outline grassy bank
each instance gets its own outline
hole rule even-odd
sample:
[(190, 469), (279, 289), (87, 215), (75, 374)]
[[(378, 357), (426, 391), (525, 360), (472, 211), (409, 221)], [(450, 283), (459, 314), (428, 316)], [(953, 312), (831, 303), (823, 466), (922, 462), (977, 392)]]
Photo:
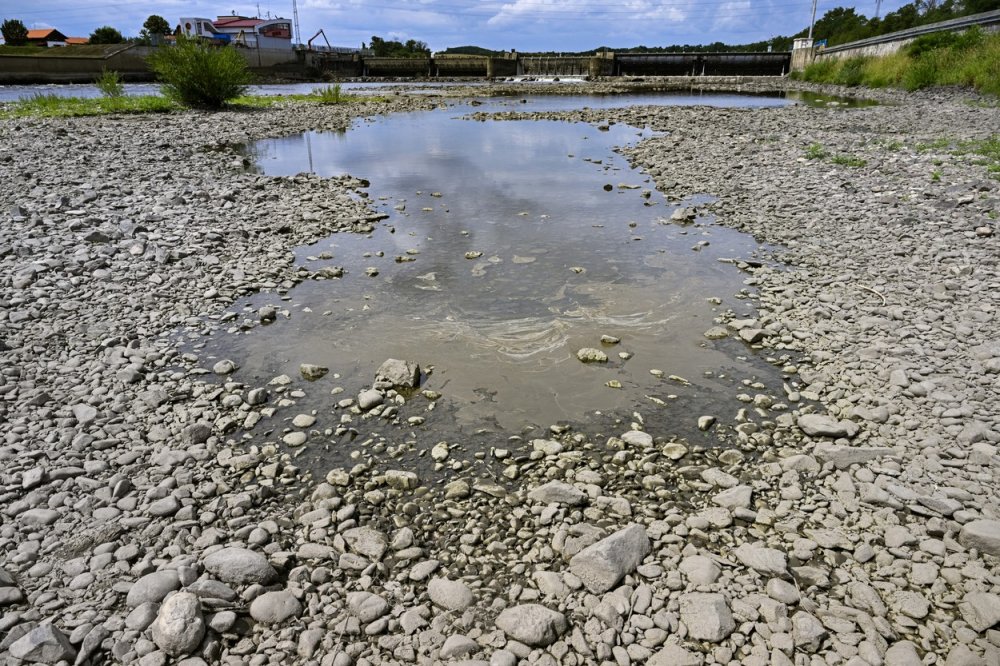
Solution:
[[(125, 114), (163, 113), (182, 110), (182, 106), (167, 97), (155, 95), (84, 98), (37, 94), (7, 105), (6, 109), (0, 108), (0, 117), (76, 117)], [(313, 93), (282, 96), (265, 96), (249, 95), (235, 98), (229, 106), (234, 109), (261, 108), (271, 107), (283, 103), (348, 104), (370, 101), (378, 101), (382, 98), (342, 95), (338, 86), (316, 89)]]
[(976, 27), (963, 33), (937, 33), (920, 37), (899, 52), (888, 56), (874, 58), (862, 57), (834, 60), (820, 60), (809, 66), (798, 78), (808, 81), (849, 86), (890, 87), (914, 90), (935, 86), (958, 85), (971, 87), (983, 93), (1000, 96), (1000, 34), (985, 34)]

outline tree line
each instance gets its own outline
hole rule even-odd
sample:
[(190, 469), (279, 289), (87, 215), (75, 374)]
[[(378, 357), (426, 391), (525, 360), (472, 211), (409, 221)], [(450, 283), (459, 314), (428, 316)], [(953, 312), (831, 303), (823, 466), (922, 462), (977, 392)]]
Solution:
[[(117, 44), (131, 42), (150, 43), (155, 36), (161, 36), (171, 34), (172, 30), (166, 19), (156, 14), (149, 16), (144, 23), (142, 30), (137, 38), (124, 38), (120, 31), (111, 26), (102, 26), (94, 30), (89, 37), (89, 44)], [(0, 26), (0, 31), (7, 46), (23, 46), (28, 44), (28, 29), (20, 19), (7, 19)]]

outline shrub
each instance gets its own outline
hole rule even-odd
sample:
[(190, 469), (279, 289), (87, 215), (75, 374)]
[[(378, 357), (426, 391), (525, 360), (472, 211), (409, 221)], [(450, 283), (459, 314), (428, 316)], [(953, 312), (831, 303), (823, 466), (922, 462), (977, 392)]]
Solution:
[(863, 57), (858, 57), (844, 60), (836, 76), (836, 83), (850, 87), (859, 86), (864, 80), (865, 66), (868, 59)]
[(209, 45), (198, 40), (178, 36), (177, 46), (160, 48), (149, 59), (150, 66), (161, 82), (163, 94), (185, 106), (198, 108), (219, 109), (232, 100), (244, 94), (253, 77), (244, 59), (234, 48)]
[(110, 71), (104, 68), (100, 77), (94, 83), (104, 96), (110, 98), (118, 98), (124, 96), (124, 86), (120, 74), (115, 71)]
[(337, 104), (342, 101), (341, 92), (341, 86), (338, 84), (315, 89), (314, 94), (319, 97), (320, 104)]

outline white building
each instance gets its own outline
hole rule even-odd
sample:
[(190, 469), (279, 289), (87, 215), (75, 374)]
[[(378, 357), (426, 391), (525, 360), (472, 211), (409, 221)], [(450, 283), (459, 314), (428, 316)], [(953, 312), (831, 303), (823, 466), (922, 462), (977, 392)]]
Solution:
[(197, 17), (181, 18), (178, 28), (178, 32), (187, 36), (196, 36), (253, 48), (268, 49), (292, 49), (292, 27), (291, 20), (282, 18), (266, 19), (233, 15), (219, 16), (215, 20)]

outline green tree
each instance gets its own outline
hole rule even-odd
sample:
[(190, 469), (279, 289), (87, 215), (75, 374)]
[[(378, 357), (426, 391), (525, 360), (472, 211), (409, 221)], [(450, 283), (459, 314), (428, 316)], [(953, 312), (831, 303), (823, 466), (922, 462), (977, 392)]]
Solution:
[(198, 40), (179, 36), (175, 47), (157, 49), (148, 59), (150, 67), (162, 84), (162, 91), (168, 97), (187, 107), (214, 109), (222, 108), (231, 100), (244, 94), (253, 77), (244, 58), (235, 48), (215, 46)]
[(144, 23), (141, 31), (140, 36), (144, 41), (150, 41), (153, 37), (166, 35), (172, 32), (171, 27), (167, 20), (161, 16), (153, 14), (149, 16)]
[(125, 42), (122, 34), (116, 29), (110, 26), (103, 26), (98, 28), (90, 35), (89, 40), (90, 44), (119, 44)]
[(12, 46), (21, 46), (27, 44), (28, 31), (23, 22), (17, 19), (6, 19), (3, 23), (0, 29), (6, 44)]

